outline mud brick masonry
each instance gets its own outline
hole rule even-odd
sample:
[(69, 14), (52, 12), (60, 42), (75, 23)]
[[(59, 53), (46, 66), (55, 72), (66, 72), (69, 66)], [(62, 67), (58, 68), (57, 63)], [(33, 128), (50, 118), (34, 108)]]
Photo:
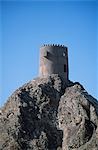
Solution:
[(43, 45), (40, 49), (40, 62), (39, 73), (40, 77), (46, 77), (52, 74), (58, 74), (65, 82), (68, 81), (69, 68), (68, 67), (68, 48), (63, 45), (51, 45), (47, 44), (49, 45)]

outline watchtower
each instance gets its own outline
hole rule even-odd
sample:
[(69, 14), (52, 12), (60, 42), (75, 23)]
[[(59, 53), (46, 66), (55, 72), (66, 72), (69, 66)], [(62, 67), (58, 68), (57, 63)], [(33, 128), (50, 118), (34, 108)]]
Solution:
[(40, 65), (39, 72), (41, 77), (46, 77), (52, 74), (57, 74), (64, 80), (62, 81), (67, 81), (68, 79), (68, 51), (67, 47), (66, 47), (63, 45), (56, 45), (52, 44), (54, 45), (43, 45), (40, 49)]

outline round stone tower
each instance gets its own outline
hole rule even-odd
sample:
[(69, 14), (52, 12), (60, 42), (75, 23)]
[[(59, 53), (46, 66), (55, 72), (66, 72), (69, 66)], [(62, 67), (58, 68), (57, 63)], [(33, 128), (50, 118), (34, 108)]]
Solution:
[(40, 49), (40, 64), (39, 73), (41, 77), (46, 77), (52, 74), (57, 74), (64, 80), (62, 81), (67, 81), (68, 79), (68, 52), (67, 47), (60, 45), (56, 45), (52, 44), (54, 45), (43, 45)]

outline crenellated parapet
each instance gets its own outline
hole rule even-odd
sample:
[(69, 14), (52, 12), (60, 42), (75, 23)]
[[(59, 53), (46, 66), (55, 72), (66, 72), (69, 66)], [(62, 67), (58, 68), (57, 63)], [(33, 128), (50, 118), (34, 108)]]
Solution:
[(64, 48), (68, 48), (64, 45), (56, 44), (44, 44), (40, 47), (57, 47)]

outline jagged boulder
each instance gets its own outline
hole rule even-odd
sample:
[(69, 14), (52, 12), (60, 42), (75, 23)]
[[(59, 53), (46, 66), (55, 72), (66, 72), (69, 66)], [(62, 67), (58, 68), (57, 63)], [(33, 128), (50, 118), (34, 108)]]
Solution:
[(58, 113), (59, 127), (63, 132), (63, 136), (62, 149), (65, 150), (98, 150), (98, 103), (92, 96), (88, 95), (86, 91), (84, 89), (80, 84), (74, 84), (73, 86), (66, 88), (64, 95), (61, 98), (59, 104)]
[(37, 78), (24, 85), (13, 93), (5, 105), (1, 108), (0, 113), (0, 150), (89, 150), (87, 149), (94, 150), (98, 150), (98, 102), (93, 97), (88, 94), (82, 86), (78, 83), (66, 82), (68, 83), (63, 83), (61, 79), (58, 75), (52, 75), (47, 78)]

